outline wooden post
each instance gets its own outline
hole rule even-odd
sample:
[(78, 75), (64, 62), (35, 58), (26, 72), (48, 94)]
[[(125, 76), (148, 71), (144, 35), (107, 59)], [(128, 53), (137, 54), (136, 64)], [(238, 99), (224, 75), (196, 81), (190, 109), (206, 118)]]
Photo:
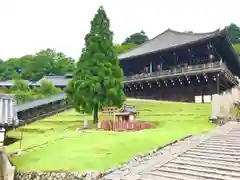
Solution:
[(219, 74), (217, 74), (217, 78), (216, 81), (217, 79), (216, 84), (217, 88), (216, 86), (217, 90), (217, 94), (220, 94), (220, 83)]
[(23, 136), (23, 129), (21, 132), (21, 137), (20, 141), (19, 150), (23, 149), (22, 148), (22, 144)]
[(5, 134), (5, 129), (4, 128), (0, 128), (0, 150), (2, 146), (3, 147), (4, 146)]

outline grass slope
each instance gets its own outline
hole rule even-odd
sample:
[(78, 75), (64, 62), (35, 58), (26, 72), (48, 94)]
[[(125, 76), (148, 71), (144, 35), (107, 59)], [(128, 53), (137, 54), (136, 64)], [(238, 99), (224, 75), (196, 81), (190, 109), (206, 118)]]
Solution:
[[(156, 129), (147, 130), (136, 132), (107, 132), (91, 130), (82, 133), (76, 132), (76, 128), (81, 127), (84, 119), (91, 119), (91, 117), (76, 113), (74, 109), (37, 122), (14, 131), (9, 132), (9, 136), (14, 137), (19, 137), (22, 131), (24, 131), (23, 148), (43, 143), (47, 141), (52, 141), (47, 145), (25, 152), (22, 156), (13, 157), (13, 161), (19, 170), (34, 171), (77, 171), (81, 172), (85, 170), (104, 170), (113, 166), (124, 163), (137, 154), (145, 152), (174, 140), (182, 137), (188, 134), (197, 134), (215, 127), (207, 122), (210, 115), (210, 105), (204, 104), (167, 103), (155, 102), (131, 101), (127, 103), (135, 105), (140, 113), (139, 119), (152, 122), (156, 125)], [(19, 141), (7, 147), (9, 152), (13, 152), (19, 149)], [(55, 140), (60, 137), (68, 137), (65, 139)]]

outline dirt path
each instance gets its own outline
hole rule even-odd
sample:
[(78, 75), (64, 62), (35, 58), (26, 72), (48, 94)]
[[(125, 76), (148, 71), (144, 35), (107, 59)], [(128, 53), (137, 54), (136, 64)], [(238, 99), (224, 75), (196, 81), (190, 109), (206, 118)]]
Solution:
[(230, 123), (218, 128), (209, 134), (199, 136), (195, 136), (172, 146), (169, 146), (160, 151), (153, 157), (148, 160), (121, 170), (115, 172), (104, 177), (103, 179), (108, 180), (173, 180), (210, 180), (240, 180), (240, 124), (234, 123)]

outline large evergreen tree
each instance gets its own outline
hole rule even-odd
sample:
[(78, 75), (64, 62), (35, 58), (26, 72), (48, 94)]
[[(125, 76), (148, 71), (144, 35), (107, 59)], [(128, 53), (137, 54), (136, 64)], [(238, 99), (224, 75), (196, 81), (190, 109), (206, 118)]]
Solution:
[(145, 32), (143, 31), (142, 31), (138, 33), (135, 33), (126, 38), (126, 40), (121, 44), (126, 44), (130, 43), (134, 44), (139, 45), (149, 40), (149, 39)]
[(240, 42), (240, 27), (235, 24), (232, 23), (228, 28), (228, 32), (230, 40), (232, 44), (239, 44)]
[(85, 38), (85, 47), (82, 51), (81, 56), (77, 64), (77, 68), (74, 74), (73, 79), (66, 88), (66, 92), (69, 98), (72, 102), (76, 110), (80, 112), (87, 113), (93, 113), (94, 124), (98, 122), (98, 110), (105, 106), (121, 106), (125, 100), (125, 96), (123, 90), (123, 72), (119, 65), (119, 61), (113, 46), (113, 34), (110, 30), (110, 24), (106, 14), (102, 6), (98, 10), (94, 18), (91, 22), (91, 26), (90, 33), (87, 34)]

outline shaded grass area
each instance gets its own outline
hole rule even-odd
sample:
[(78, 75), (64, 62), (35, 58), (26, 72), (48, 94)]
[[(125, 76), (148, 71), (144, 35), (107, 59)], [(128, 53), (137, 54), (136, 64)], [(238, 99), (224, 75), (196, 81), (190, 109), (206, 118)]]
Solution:
[[(81, 172), (85, 170), (104, 170), (123, 163), (127, 161), (137, 154), (146, 152), (158, 146), (164, 145), (189, 134), (198, 134), (213, 128), (215, 126), (208, 123), (211, 108), (209, 104), (166, 103), (156, 102), (130, 101), (127, 103), (135, 105), (140, 114), (138, 120), (152, 122), (156, 127), (155, 129), (133, 132), (107, 132), (92, 130), (88, 130), (82, 133), (76, 132), (76, 128), (82, 128), (84, 119), (92, 119), (92, 117), (76, 113), (73, 109), (43, 120), (7, 133), (10, 137), (19, 138), (21, 131), (24, 131), (22, 146), (24, 148), (35, 145), (41, 144), (47, 141), (52, 141), (49, 144), (26, 152), (21, 156), (11, 158), (19, 170), (36, 171), (77, 171)], [(19, 142), (15, 142), (7, 147), (9, 152), (13, 152), (19, 149)], [(58, 137), (67, 137), (64, 139), (59, 139), (55, 141)], [(91, 123), (90, 127), (95, 127)]]

